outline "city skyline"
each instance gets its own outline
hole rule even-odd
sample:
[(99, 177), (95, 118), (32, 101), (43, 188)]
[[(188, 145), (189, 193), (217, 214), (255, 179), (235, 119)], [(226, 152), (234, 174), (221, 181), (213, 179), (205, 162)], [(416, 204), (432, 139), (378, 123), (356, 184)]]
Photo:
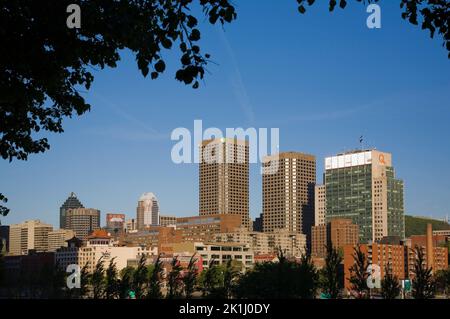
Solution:
[[(95, 207), (103, 212), (124, 212), (129, 218), (135, 215), (136, 202), (142, 192), (153, 191), (159, 198), (162, 214), (189, 216), (198, 214), (198, 189), (193, 184), (197, 179), (198, 165), (176, 165), (170, 161), (170, 150), (174, 143), (170, 139), (170, 132), (177, 127), (192, 128), (194, 119), (203, 119), (206, 126), (225, 127), (280, 127), (280, 151), (296, 151), (314, 154), (317, 159), (317, 182), (321, 183), (324, 157), (358, 147), (359, 136), (364, 134), (365, 144), (396, 155), (396, 176), (405, 181), (405, 214), (432, 216), (441, 218), (450, 213), (447, 202), (450, 186), (450, 170), (447, 165), (450, 150), (441, 139), (450, 133), (447, 123), (450, 113), (448, 102), (450, 95), (449, 66), (439, 40), (430, 40), (427, 33), (399, 19), (399, 10), (395, 4), (383, 3), (383, 27), (379, 30), (368, 30), (364, 24), (366, 16), (365, 8), (356, 4), (330, 15), (323, 4), (319, 4), (304, 16), (298, 17), (294, 3), (280, 5), (275, 8), (269, 4), (259, 4), (258, 16), (253, 13), (254, 2), (240, 4), (238, 20), (223, 31), (219, 28), (205, 27), (203, 43), (219, 66), (212, 66), (204, 86), (196, 91), (174, 82), (170, 71), (155, 82), (141, 77), (129, 52), (125, 52), (117, 69), (98, 72), (87, 99), (92, 105), (92, 111), (79, 118), (65, 121), (65, 133), (57, 135), (47, 134), (52, 148), (44, 154), (31, 155), (27, 162), (0, 162), (0, 189), (9, 199), (10, 215), (0, 218), (3, 225), (36, 218), (54, 225), (58, 225), (59, 207), (70, 192), (75, 192), (86, 207)], [(250, 215), (253, 220), (261, 211), (261, 178), (257, 164), (250, 166)], [(264, 34), (273, 41), (270, 47), (255, 33)], [(168, 51), (168, 61), (174, 62), (176, 58)], [(272, 19), (278, 22), (276, 26), (266, 23)]]

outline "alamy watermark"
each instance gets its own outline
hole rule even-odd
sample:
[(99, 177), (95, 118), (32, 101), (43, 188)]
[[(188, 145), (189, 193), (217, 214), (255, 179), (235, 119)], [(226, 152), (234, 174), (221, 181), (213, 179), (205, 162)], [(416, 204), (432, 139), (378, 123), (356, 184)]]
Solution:
[[(171, 159), (176, 164), (205, 163), (209, 164), (220, 163), (232, 164), (257, 163), (259, 162), (264, 163), (262, 174), (273, 174), (278, 171), (279, 135), (279, 128), (270, 128), (270, 161), (265, 157), (269, 155), (269, 128), (225, 128), (225, 135), (221, 129), (214, 127), (203, 129), (203, 124), (202, 120), (194, 120), (193, 132), (186, 128), (180, 127), (173, 130), (171, 134), (171, 141), (178, 141), (172, 148), (171, 153)], [(248, 145), (248, 159), (246, 155), (246, 148)]]

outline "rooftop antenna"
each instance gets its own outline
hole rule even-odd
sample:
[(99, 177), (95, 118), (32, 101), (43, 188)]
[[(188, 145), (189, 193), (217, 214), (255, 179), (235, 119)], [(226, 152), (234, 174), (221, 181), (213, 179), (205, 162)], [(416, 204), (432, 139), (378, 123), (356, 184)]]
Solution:
[(359, 140), (361, 151), (363, 150), (363, 135), (361, 135), (359, 139)]

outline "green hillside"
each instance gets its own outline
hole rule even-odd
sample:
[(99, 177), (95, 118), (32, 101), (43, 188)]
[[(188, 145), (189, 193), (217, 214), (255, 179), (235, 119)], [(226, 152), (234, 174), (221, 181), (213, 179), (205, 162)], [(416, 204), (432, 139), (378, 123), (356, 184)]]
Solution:
[(405, 229), (406, 237), (413, 235), (426, 235), (426, 228), (428, 223), (431, 223), (433, 227), (433, 230), (446, 230), (450, 229), (450, 224), (442, 221), (411, 216), (405, 215)]

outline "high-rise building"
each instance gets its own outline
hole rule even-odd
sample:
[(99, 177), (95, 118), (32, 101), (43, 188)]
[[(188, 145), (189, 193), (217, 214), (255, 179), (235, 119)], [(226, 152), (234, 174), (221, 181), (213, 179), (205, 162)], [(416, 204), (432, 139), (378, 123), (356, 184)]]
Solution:
[[(296, 152), (287, 152), (276, 155), (268, 156), (263, 159), (263, 173), (262, 177), (263, 183), (262, 188), (263, 194), (262, 198), (263, 206), (263, 232), (271, 232), (278, 229), (286, 229), (291, 232), (296, 232), (306, 234), (309, 238), (311, 228), (314, 224), (314, 190), (316, 179), (316, 161), (315, 156)], [(277, 171), (268, 173), (264, 170), (269, 167), (277, 167)]]
[(68, 243), (67, 242), (68, 240), (73, 238), (75, 234), (73, 230), (65, 229), (59, 229), (57, 230), (49, 231), (48, 234), (48, 251), (54, 252), (58, 249), (62, 247), (67, 247)]
[(84, 208), (84, 207), (73, 192), (72, 192), (60, 208), (60, 228), (65, 230), (66, 226), (66, 213), (68, 209)]
[(366, 150), (362, 151), (353, 151), (325, 158), (326, 216), (326, 221), (336, 218), (346, 218), (350, 219), (359, 226), (360, 243), (376, 242), (387, 236), (397, 236), (403, 239), (405, 234), (404, 225), (403, 182), (395, 178), (391, 154), (374, 150)]
[(201, 161), (199, 167), (199, 212), (201, 216), (209, 215), (228, 214), (241, 216), (242, 224), (246, 227), (250, 229), (249, 205), (249, 146), (248, 141), (226, 138), (203, 141), (200, 148)]
[(345, 245), (358, 245), (359, 237), (358, 225), (353, 224), (350, 219), (333, 219), (326, 224), (315, 226), (312, 227), (312, 253), (313, 257), (326, 258), (326, 247), (330, 245), (335, 249), (342, 250)]
[(49, 224), (45, 224), (38, 220), (29, 220), (19, 224), (14, 224), (10, 225), (9, 242), (10, 247), (9, 248), (10, 255), (26, 255), (31, 250), (38, 252), (44, 252), (48, 251), (48, 233), (53, 230), (53, 226)]
[(156, 197), (153, 193), (148, 192), (143, 194), (139, 199), (137, 209), (137, 229), (140, 230), (144, 229), (149, 226), (157, 226), (159, 223), (159, 206), (158, 201)]
[(66, 212), (66, 229), (70, 229), (75, 232), (75, 236), (83, 240), (86, 240), (89, 234), (95, 230), (100, 229), (100, 210), (95, 209), (79, 208), (74, 209), (68, 209)]
[(125, 232), (128, 233), (133, 232), (137, 230), (137, 226), (136, 219), (127, 219), (125, 223)]
[(253, 231), (258, 232), (262, 232), (263, 230), (263, 214), (260, 214), (260, 216), (255, 218), (255, 221), (253, 223)]
[(314, 209), (315, 207), (315, 217), (314, 224), (315, 226), (324, 225), (325, 223), (326, 209), (326, 198), (325, 185), (316, 185), (314, 194), (315, 202)]

